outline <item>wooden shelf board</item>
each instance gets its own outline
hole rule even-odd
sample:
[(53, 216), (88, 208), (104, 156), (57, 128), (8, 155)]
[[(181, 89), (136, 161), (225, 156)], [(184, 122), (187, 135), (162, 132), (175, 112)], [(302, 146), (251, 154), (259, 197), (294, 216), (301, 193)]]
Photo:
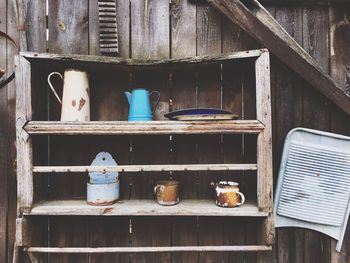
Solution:
[(265, 52), (269, 52), (265, 49), (258, 49), (254, 50), (251, 50), (234, 52), (229, 54), (225, 54), (206, 56), (199, 56), (186, 58), (176, 59), (150, 60), (144, 60), (130, 59), (119, 57), (112, 57), (102, 56), (88, 55), (70, 54), (72, 55), (58, 54), (47, 53), (25, 52), (21, 52), (20, 55), (30, 60), (41, 60), (61, 62), (84, 63), (95, 63), (111, 65), (128, 66), (136, 67), (147, 66), (160, 66), (173, 65), (207, 63), (219, 62), (223, 62), (229, 60), (258, 57)]
[(228, 246), (180, 246), (144, 247), (33, 247), (25, 248), (26, 251), (30, 253), (125, 253), (164, 252), (174, 252), (195, 251), (199, 252), (210, 251), (214, 252), (217, 251), (228, 251), (226, 252), (235, 251), (240, 251), (244, 252), (255, 251), (268, 251), (272, 250), (272, 246), (260, 245), (238, 245), (232, 246), (226, 245)]
[(31, 121), (26, 124), (24, 128), (28, 134), (38, 134), (71, 135), (126, 135), (149, 134), (223, 134), (246, 133), (257, 134), (264, 129), (264, 125), (257, 120), (233, 120), (231, 121), (158, 121), (138, 122), (118, 121), (102, 122), (98, 121), (84, 122), (71, 122), (49, 121)]
[(216, 205), (214, 200), (182, 200), (178, 205), (172, 206), (163, 206), (159, 205), (153, 200), (122, 200), (112, 205), (104, 206), (92, 206), (87, 204), (85, 200), (55, 200), (51, 201), (42, 201), (35, 204), (29, 213), (25, 213), (25, 215), (49, 215), (53, 216), (58, 215), (69, 215), (73, 216), (77, 215), (81, 216), (85, 215), (96, 216), (229, 216), (252, 217), (268, 217), (268, 212), (259, 212), (257, 205), (251, 201), (248, 201), (240, 207), (232, 208), (223, 208)]
[(139, 172), (162, 171), (221, 171), (244, 170), (257, 170), (257, 164), (170, 164), (163, 165), (129, 165), (107, 166), (33, 166), (33, 172), (39, 173), (64, 172), (123, 172)]

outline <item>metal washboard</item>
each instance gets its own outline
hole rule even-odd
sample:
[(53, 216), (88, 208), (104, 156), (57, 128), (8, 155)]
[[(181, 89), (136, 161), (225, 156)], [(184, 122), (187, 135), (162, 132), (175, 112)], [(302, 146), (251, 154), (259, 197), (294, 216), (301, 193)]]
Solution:
[(340, 251), (345, 232), (350, 210), (349, 202), (350, 198), (350, 137), (314, 130), (302, 128), (297, 128), (290, 131), (287, 136), (285, 141), (276, 192), (274, 210), (276, 227), (299, 227), (311, 229), (324, 233), (338, 240), (336, 250)]

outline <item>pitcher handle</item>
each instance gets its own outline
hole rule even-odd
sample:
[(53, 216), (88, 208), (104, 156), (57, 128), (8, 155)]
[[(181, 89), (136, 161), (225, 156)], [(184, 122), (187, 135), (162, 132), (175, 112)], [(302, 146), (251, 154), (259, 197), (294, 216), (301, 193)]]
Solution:
[(158, 94), (158, 98), (157, 98), (153, 111), (152, 112), (153, 114), (156, 109), (159, 103), (160, 99), (160, 93), (157, 91), (153, 91), (151, 92), (150, 93), (150, 97), (152, 94), (156, 94), (154, 93)]
[(53, 86), (52, 85), (50, 79), (52, 75), (56, 74), (60, 76), (63, 81), (63, 76), (58, 72), (53, 72), (51, 73), (50, 73), (47, 79), (48, 83), (50, 87), (50, 88), (59, 102), (62, 104), (62, 102)]

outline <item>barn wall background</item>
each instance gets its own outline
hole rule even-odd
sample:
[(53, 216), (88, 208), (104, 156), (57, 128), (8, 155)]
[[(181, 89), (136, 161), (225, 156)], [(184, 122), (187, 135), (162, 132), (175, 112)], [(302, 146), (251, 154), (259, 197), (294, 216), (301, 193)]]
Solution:
[[(199, 55), (223, 53), (261, 47), (256, 42), (205, 3), (200, 1), (178, 0), (172, 2), (155, 0), (117, 0), (117, 7), (120, 56), (134, 58), (178, 58)], [(350, 84), (350, 4), (331, 4), (325, 3), (299, 4), (284, 4), (281, 0), (279, 4), (265, 4), (267, 9), (296, 40), (306, 50), (313, 56), (325, 72), (329, 73), (345, 90)], [(284, 139), (290, 129), (301, 126), (350, 135), (350, 118), (311, 87), (277, 59), (272, 56), (271, 76), (272, 80), (273, 135), (275, 183)], [(26, 23), (28, 50), (41, 52), (88, 54), (99, 54), (98, 41), (97, 0), (48, 0), (49, 10), (46, 18), (45, 1), (26, 0), (27, 19)], [(0, 262), (8, 262), (12, 261), (16, 211), (15, 89), (14, 82), (0, 90)], [(136, 244), (145, 245), (144, 237), (153, 233), (151, 243), (158, 245), (181, 244), (185, 245), (189, 242), (197, 242), (201, 244), (220, 244), (233, 229), (227, 228), (224, 219), (204, 219), (199, 226), (196, 218), (170, 219), (171, 225), (165, 225), (153, 218), (133, 219), (136, 233), (131, 240)], [(285, 262), (350, 263), (350, 233), (347, 234), (341, 254), (335, 252), (335, 242), (328, 237), (312, 231), (297, 229), (278, 229), (276, 236), (276, 242), (273, 250), (275, 262)], [(81, 224), (79, 217), (72, 220), (62, 221), (60, 228), (51, 233), (58, 244), (73, 245), (84, 245), (105, 242), (123, 242), (110, 233), (94, 229), (94, 235), (89, 232), (95, 221)], [(165, 262), (170, 259), (174, 262), (239, 262), (255, 262), (255, 256), (224, 253), (188, 253), (172, 255), (167, 252), (148, 258), (154, 262)], [(18, 40), (18, 28), (12, 0), (0, 0), (0, 29)], [(79, 256), (74, 259), (64, 257), (59, 260), (52, 258), (52, 262), (124, 262), (140, 262), (147, 259), (147, 255), (133, 256), (127, 259), (123, 256), (95, 257)], [(4, 40), (0, 38), (0, 66), (10, 72), (14, 66), (13, 56), (16, 51)], [(129, 219), (123, 218), (108, 223), (120, 234), (125, 235), (121, 227), (128, 227)], [(59, 233), (68, 228), (72, 234), (67, 242)], [(190, 231), (198, 231), (198, 240), (190, 240), (193, 236)], [(201, 239), (202, 232), (210, 236), (210, 240)], [(246, 228), (243, 238), (249, 239), (249, 232)], [(46, 24), (49, 30), (49, 38), (46, 42)], [(242, 219), (242, 230), (245, 223)]]

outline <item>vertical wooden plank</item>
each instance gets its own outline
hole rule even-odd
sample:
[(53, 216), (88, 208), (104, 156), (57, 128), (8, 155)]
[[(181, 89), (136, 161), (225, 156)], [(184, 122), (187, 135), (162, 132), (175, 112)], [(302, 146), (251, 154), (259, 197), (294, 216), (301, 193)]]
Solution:
[[(294, 128), (302, 125), (302, 92), (301, 87), (303, 83), (299, 76), (294, 73), (276, 58), (272, 58), (272, 97), (274, 100), (273, 128), (274, 132), (273, 136), (274, 160), (275, 167), (274, 172), (275, 177), (273, 182), (277, 181), (278, 173), (285, 137), (290, 130)], [(277, 260), (282, 263), (303, 262), (303, 250), (304, 244), (299, 242), (304, 242), (304, 230), (295, 228), (281, 228), (276, 231)], [(282, 26), (298, 43), (302, 45), (302, 8), (298, 6), (276, 6), (276, 19)]]
[[(327, 73), (329, 72), (329, 34), (328, 11), (327, 6), (303, 6), (303, 47), (317, 62), (323, 70)], [(328, 101), (317, 93), (307, 86), (303, 91), (303, 126), (328, 131), (330, 130), (330, 106)], [(311, 262), (315, 261), (330, 262), (330, 238), (326, 238), (321, 234), (309, 230), (305, 230), (305, 262)]]
[[(91, 79), (98, 89), (92, 87), (91, 94), (94, 99), (92, 106), (92, 119), (101, 121), (126, 120), (127, 118), (128, 104), (123, 92), (128, 88), (129, 74), (126, 70), (120, 69), (106, 69), (95, 72)], [(106, 246), (128, 246), (129, 240), (129, 217), (107, 218), (97, 218), (89, 219), (89, 243), (91, 247)], [(113, 147), (108, 147), (111, 143), (111, 138), (106, 138), (102, 141), (92, 142), (91, 149), (91, 155), (96, 154), (100, 151), (109, 151), (119, 164), (129, 159), (129, 153), (130, 137), (119, 136), (113, 138)], [(116, 1), (117, 6), (116, 10), (118, 30), (119, 56), (129, 58), (129, 36), (130, 32), (129, 19), (129, 1)], [(89, 0), (89, 54), (100, 55), (99, 44), (98, 11), (98, 1)], [(104, 255), (96, 254), (89, 255), (89, 262), (128, 262), (129, 254), (118, 254), (108, 254)], [(128, 173), (119, 174), (120, 178), (120, 199), (130, 199), (130, 183), (131, 177)], [(127, 151), (118, 151), (115, 155), (115, 149), (127, 148)]]
[[(303, 47), (317, 62), (323, 70), (324, 72), (329, 73), (329, 59), (328, 22), (328, 15), (327, 8), (323, 6), (307, 6), (303, 8)], [(303, 90), (303, 122), (304, 126), (329, 131), (330, 119), (330, 110), (328, 101), (318, 93), (309, 87), (308, 87)]]
[[(245, 88), (245, 75), (247, 74), (242, 63), (223, 63), (222, 106), (223, 109), (240, 115), (239, 119), (243, 119), (245, 114), (243, 93)], [(222, 32), (222, 52), (225, 53), (243, 50), (251, 48), (251, 44), (249, 36), (242, 30), (225, 17), (223, 17)], [(245, 244), (250, 240), (247, 221), (240, 218), (225, 218), (224, 227), (224, 245), (240, 245)], [(224, 163), (242, 163), (244, 159), (243, 150), (244, 135), (224, 135), (222, 143), (224, 158)], [(256, 257), (252, 256), (253, 253), (233, 253), (224, 253), (224, 262), (242, 262), (246, 260), (248, 262), (256, 262)], [(224, 177), (228, 180), (238, 181), (243, 192), (246, 185), (246, 177), (243, 172), (226, 172)], [(255, 232), (252, 236), (256, 236)], [(256, 180), (254, 175), (253, 180)], [(250, 95), (255, 96), (255, 94)]]
[[(49, 52), (55, 53), (78, 54), (88, 54), (89, 50), (89, 18), (88, 1), (81, 0), (75, 1), (55, 1), (49, 0), (48, 4), (49, 6), (48, 22), (49, 32), (49, 40), (48, 44)], [(62, 246), (88, 246), (88, 224), (87, 220), (78, 223), (83, 218), (70, 218), (61, 217), (50, 219), (50, 245), (56, 244)], [(81, 195), (82, 188), (86, 188), (86, 181), (84, 177), (80, 175), (76, 175), (72, 178), (64, 175), (59, 177), (52, 177), (50, 181), (52, 192), (62, 196), (68, 188), (73, 196)], [(67, 154), (62, 154), (65, 149), (62, 142), (64, 139), (67, 144), (67, 137), (61, 137), (51, 141), (50, 150), (51, 161), (63, 164), (67, 159)], [(86, 262), (88, 259), (88, 255), (65, 255), (61, 257), (50, 255), (49, 262)], [(51, 108), (61, 106), (55, 101), (50, 101)], [(78, 162), (84, 159), (83, 154), (79, 158), (75, 158), (74, 162)]]
[(16, 57), (16, 76), (17, 74), (16, 83), (17, 90), (16, 103), (16, 120), (17, 142), (17, 151), (18, 155), (17, 159), (18, 193), (18, 212), (29, 212), (33, 203), (33, 184), (32, 161), (32, 152), (31, 139), (27, 133), (23, 129), (24, 124), (32, 118), (31, 99), (30, 85), (31, 79), (30, 63), (22, 57)]
[(130, 49), (131, 51), (130, 44), (130, 1), (128, 0), (125, 0), (121, 1), (116, 1), (117, 18), (118, 32), (118, 44), (119, 52), (118, 56), (125, 57), (130, 57)]
[(142, 1), (136, 0), (131, 0), (131, 28), (132, 32), (131, 37), (131, 56), (134, 58), (144, 59), (157, 58), (169, 58), (169, 1), (162, 1), (146, 0)]
[(27, 2), (26, 25), (27, 45), (28, 51), (42, 52), (46, 52), (46, 12), (45, 1), (35, 1), (31, 0)]
[[(50, 246), (55, 247), (83, 247), (87, 246), (86, 241), (88, 238), (88, 232), (87, 230), (88, 226), (87, 217), (76, 216), (67, 218), (60, 216), (56, 216), (54, 217), (50, 217), (50, 228), (49, 233), (50, 237)], [(87, 255), (71, 254), (49, 254), (49, 262), (77, 262), (81, 263), (84, 262), (88, 262)]]
[[(127, 247), (129, 244), (128, 235), (129, 237), (129, 221), (127, 217), (97, 217), (90, 220), (86, 218), (83, 220), (89, 220), (89, 237), (90, 247), (121, 247), (119, 246)], [(94, 263), (107, 263), (112, 262), (119, 263), (128, 262), (128, 257), (119, 253), (107, 253), (105, 254), (100, 254), (90, 255), (89, 262)]]
[[(88, 50), (89, 48), (89, 54), (97, 55), (101, 55), (99, 44), (99, 20), (98, 5), (98, 1), (94, 0), (89, 0), (88, 11), (89, 16), (88, 19), (88, 28), (89, 36), (88, 34), (89, 45)], [(126, 2), (124, 1), (116, 1), (119, 2)]]
[[(0, 206), (2, 218), (0, 223), (2, 227), (2, 232), (0, 236), (0, 262), (7, 262), (7, 233), (8, 229), (7, 222), (8, 198), (7, 192), (8, 186), (7, 187), (8, 166), (7, 141), (7, 130), (6, 125), (1, 125), (0, 130), (0, 179), (2, 183), (0, 187)], [(3, 87), (0, 91), (0, 123), (7, 123), (7, 88)], [(7, 1), (0, 1), (0, 31), (6, 32), (7, 19), (6, 15), (7, 7)], [(6, 40), (2, 38), (0, 40), (0, 67), (6, 71), (7, 66), (6, 47)]]
[[(154, 59), (169, 58), (170, 54), (170, 42), (169, 38), (170, 34), (169, 5), (169, 1), (143, 0), (145, 1), (134, 0), (130, 0), (131, 48), (131, 57), (141, 59)], [(131, 242), (132, 246), (149, 245), (170, 245), (171, 241), (171, 219), (150, 217), (150, 218), (137, 217), (132, 219), (132, 225)], [(165, 162), (169, 157), (169, 137), (154, 137), (153, 139), (148, 136), (146, 137), (132, 137), (132, 149), (131, 156), (132, 162)], [(151, 90), (158, 89), (161, 93), (161, 99), (158, 108), (155, 113), (155, 119), (163, 119), (162, 111), (168, 111), (169, 99), (169, 93), (167, 87), (167, 69), (163, 70), (148, 72), (133, 72), (132, 78), (134, 82), (132, 88), (135, 88), (134, 84), (141, 80), (142, 86)], [(162, 177), (169, 177), (169, 174), (156, 174), (152, 173), (141, 181), (140, 174), (133, 177), (132, 188), (139, 186), (142, 192), (131, 190), (138, 194), (133, 198), (153, 198), (152, 190), (150, 186), (154, 186), (155, 181)], [(145, 253), (138, 253), (131, 256), (131, 262), (168, 262), (172, 259), (170, 253), (153, 254)], [(156, 146), (156, 151), (151, 150), (154, 156), (150, 157), (149, 152), (150, 148), (144, 148), (151, 145)], [(147, 182), (143, 180), (149, 178)]]
[(88, 52), (89, 35), (88, 20), (89, 22), (88, 2), (83, 0), (73, 1), (66, 1), (68, 0), (58, 1), (49, 0), (49, 18), (48, 22), (49, 34), (49, 43), (48, 47), (50, 52), (70, 54), (87, 54)]
[[(264, 211), (272, 212), (272, 186), (273, 175), (272, 152), (272, 134), (271, 111), (270, 73), (270, 60), (268, 52), (264, 52), (256, 61), (255, 65), (256, 83), (256, 103), (257, 119), (266, 126), (263, 131), (258, 135), (257, 144), (257, 163), (258, 167), (257, 176), (257, 200), (259, 208)], [(265, 244), (272, 244), (274, 234), (273, 221), (271, 217), (263, 220), (264, 221), (261, 225), (259, 236), (259, 241)], [(265, 253), (260, 255), (259, 254), (258, 262), (269, 262), (269, 253)]]
[[(349, 7), (348, 5), (330, 5), (329, 14), (330, 22), (329, 20), (330, 32), (330, 54), (331, 58), (330, 71), (331, 75), (346, 92), (350, 85), (350, 46), (349, 39), (350, 25), (348, 17), (350, 16)], [(339, 134), (350, 135), (350, 126), (349, 117), (337, 107), (333, 105), (332, 109), (331, 124), (331, 131)], [(331, 263), (346, 263), (350, 262), (350, 231), (349, 233), (350, 225), (349, 223), (348, 225), (343, 242), (342, 248), (339, 254), (335, 249), (337, 241), (333, 239), (331, 241)]]
[[(7, 96), (7, 117), (5, 125), (7, 130), (7, 137), (8, 135), (7, 144), (8, 167), (7, 174), (7, 187), (12, 190), (7, 192), (8, 207), (7, 214), (7, 222), (14, 222), (17, 215), (17, 192), (15, 191), (17, 183), (16, 180), (16, 171), (14, 165), (16, 158), (16, 86), (15, 81), (13, 81), (6, 86)], [(13, 1), (7, 1), (6, 20), (6, 33), (12, 36), (17, 43), (19, 42), (19, 34), (17, 26), (17, 18), (15, 14), (14, 4)], [(17, 54), (17, 50), (7, 41), (6, 54), (7, 52), (6, 72), (13, 72), (15, 68), (14, 56)], [(8, 260), (11, 261), (12, 259), (15, 235), (15, 223), (8, 223), (8, 248), (7, 246), (8, 254)]]
[[(26, 34), (28, 51), (42, 52), (46, 52), (46, 10), (45, 1), (27, 1), (26, 12)], [(32, 104), (35, 105), (33, 109), (33, 119), (46, 119), (47, 105), (46, 99), (47, 99), (45, 87), (39, 88), (41, 84), (39, 84), (42, 80), (42, 76), (35, 75), (32, 80), (32, 95), (33, 99)], [(47, 245), (47, 235), (48, 219), (45, 217), (41, 218), (37, 218), (27, 225), (31, 234), (32, 246), (35, 242), (38, 245)], [(37, 146), (33, 150), (33, 162), (38, 161), (43, 162), (47, 165), (48, 147), (48, 141), (46, 137), (42, 136), (32, 143)], [(46, 198), (47, 187), (48, 183), (46, 176), (41, 178), (34, 178), (34, 202), (43, 198)], [(44, 254), (37, 259), (41, 262), (46, 262), (48, 256)]]
[[(190, 57), (196, 55), (196, 4), (186, 0), (181, 0), (171, 5), (171, 58), (179, 58)], [(170, 98), (172, 101), (172, 110), (191, 108), (196, 107), (196, 77), (194, 69), (192, 68), (176, 68), (171, 70), (173, 84), (170, 90)], [(189, 245), (198, 245), (197, 217), (177, 217), (173, 219), (172, 232), (172, 245), (176, 246)], [(172, 135), (172, 158), (175, 163), (196, 162), (195, 152), (196, 148), (195, 140), (193, 136)], [(172, 177), (180, 182), (180, 199), (189, 199), (197, 197), (197, 173), (181, 173), (174, 173)], [(189, 253), (182, 252), (172, 254), (172, 262), (198, 262), (198, 253)]]
[[(212, 55), (221, 53), (221, 15), (206, 3), (197, 2), (197, 55)], [(221, 108), (221, 65), (210, 65), (212, 66), (197, 67), (197, 83), (198, 88), (197, 95), (197, 107), (206, 107)], [(223, 245), (223, 218), (209, 218), (201, 217), (199, 220), (199, 245)], [(197, 137), (199, 162), (205, 163), (210, 160), (220, 162), (222, 158), (221, 149), (221, 135), (211, 136), (202, 135)], [(198, 198), (203, 199), (213, 199), (212, 189), (209, 188), (210, 181), (218, 181), (219, 179), (215, 174), (207, 172), (201, 172), (199, 179), (199, 187)], [(219, 262), (223, 260), (223, 253), (211, 253), (199, 253), (199, 262)]]

